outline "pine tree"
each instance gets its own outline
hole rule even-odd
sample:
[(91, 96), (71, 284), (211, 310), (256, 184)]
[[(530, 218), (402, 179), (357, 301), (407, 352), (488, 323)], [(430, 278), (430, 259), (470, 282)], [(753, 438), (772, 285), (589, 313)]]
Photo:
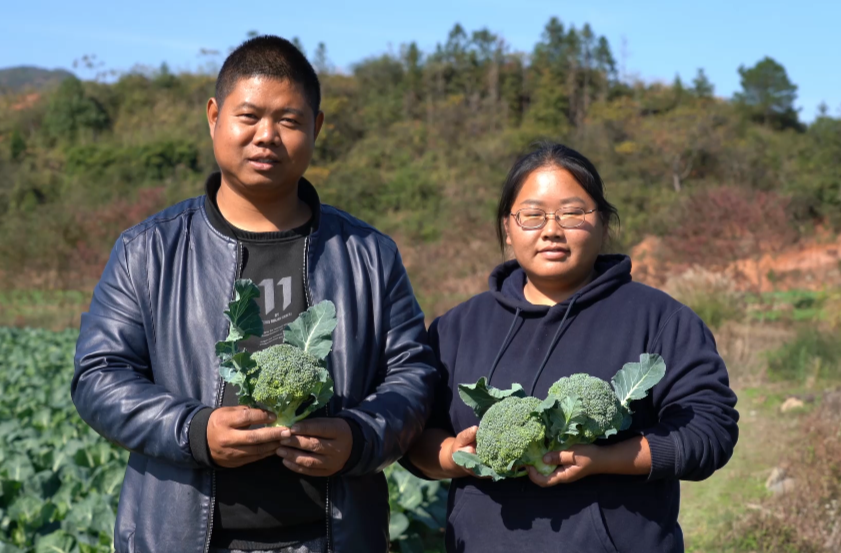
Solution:
[(703, 68), (698, 68), (697, 74), (693, 81), (693, 93), (699, 98), (712, 98), (714, 91), (714, 85), (710, 82), (705, 73)]
[(742, 92), (734, 94), (734, 98), (746, 114), (752, 119), (777, 128), (797, 127), (799, 124), (794, 103), (797, 97), (797, 86), (790, 81), (784, 67), (773, 59), (767, 56), (751, 68), (739, 67), (738, 71), (741, 77)]

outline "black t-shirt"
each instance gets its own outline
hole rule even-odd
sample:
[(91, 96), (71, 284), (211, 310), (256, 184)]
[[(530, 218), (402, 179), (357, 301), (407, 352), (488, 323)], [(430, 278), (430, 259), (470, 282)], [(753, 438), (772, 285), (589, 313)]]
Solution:
[[(273, 456), (238, 468), (218, 470), (216, 476), (216, 504), (211, 542), (214, 546), (247, 550), (285, 547), (326, 535), (326, 479), (300, 475), (286, 468), (279, 457)], [(284, 232), (254, 233), (227, 226), (242, 246), (240, 278), (251, 279), (260, 289), (262, 295), (258, 299), (264, 326), (263, 336), (250, 338), (240, 343), (241, 348), (255, 352), (283, 342), (283, 328), (308, 307), (304, 278), (305, 242), (312, 229), (312, 220), (301, 227)], [(207, 205), (209, 216), (217, 220), (212, 222), (226, 224), (215, 203), (215, 191), (209, 191)], [(237, 406), (238, 402), (235, 386), (225, 385), (222, 406)]]

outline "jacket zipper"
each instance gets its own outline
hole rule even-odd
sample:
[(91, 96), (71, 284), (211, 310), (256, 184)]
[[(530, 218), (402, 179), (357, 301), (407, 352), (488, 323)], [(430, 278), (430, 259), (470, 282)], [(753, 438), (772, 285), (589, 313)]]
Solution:
[[(204, 553), (209, 553), (211, 541), (213, 526), (216, 496), (216, 469), (212, 469), (211, 482), (211, 489), (210, 502), (207, 526), (207, 532)], [(242, 244), (237, 240), (237, 249), (236, 270), (235, 281), (240, 277), (242, 269)], [(227, 383), (220, 377), (220, 384), (215, 401), (214, 408), (220, 407), (224, 396), (224, 391)], [(235, 293), (235, 285), (231, 299), (232, 301)]]
[[(330, 483), (331, 477), (327, 477), (325, 481), (325, 513), (326, 535), (326, 553), (332, 553), (331, 540), (331, 519), (330, 496)], [(303, 273), (304, 279), (304, 286), (308, 307), (313, 305), (313, 301), (309, 283), (308, 273), (309, 265), (309, 250), (311, 237), (307, 236), (305, 240), (304, 263), (304, 269)], [(331, 403), (328, 401), (327, 410), (328, 417), (331, 413)]]

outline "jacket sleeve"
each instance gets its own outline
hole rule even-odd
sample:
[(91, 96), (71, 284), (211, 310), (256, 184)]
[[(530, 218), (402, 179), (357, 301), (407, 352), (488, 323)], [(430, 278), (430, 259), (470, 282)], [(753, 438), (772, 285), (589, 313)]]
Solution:
[(643, 432), (651, 449), (652, 467), (649, 479), (673, 478), (697, 481), (707, 478), (716, 470), (724, 466), (731, 456), (738, 438), (738, 413), (735, 408), (737, 398), (729, 386), (729, 378), (723, 361), (717, 352), (714, 337), (698, 316), (688, 308), (683, 307), (669, 318), (650, 347), (650, 353), (660, 353), (666, 364), (666, 376), (652, 391), (651, 400), (660, 421)]
[(191, 452), (189, 442), (189, 428), (192, 417), (205, 406), (195, 399), (174, 394), (154, 383), (147, 337), (148, 329), (140, 310), (129, 270), (126, 245), (122, 236), (114, 247), (102, 276), (95, 289), (89, 312), (82, 315), (81, 326), (75, 356), (75, 371), (71, 386), (71, 396), (81, 418), (103, 437), (133, 452), (187, 466), (199, 467)]
[(385, 336), (381, 358), (385, 376), (374, 392), (353, 408), (340, 411), (339, 416), (351, 418), (358, 423), (364, 436), (364, 443), (355, 466), (347, 468), (345, 475), (355, 476), (377, 472), (402, 457), (422, 431), (430, 412), (437, 375), (431, 350), (428, 343), (423, 314), (415, 298), (399, 253), (395, 253), (395, 260), (386, 281), (382, 312)]

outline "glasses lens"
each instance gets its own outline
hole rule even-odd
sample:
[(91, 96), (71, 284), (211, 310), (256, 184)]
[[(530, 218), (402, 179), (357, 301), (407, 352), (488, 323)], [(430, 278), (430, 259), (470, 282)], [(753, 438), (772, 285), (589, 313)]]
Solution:
[(517, 217), (518, 221), (523, 228), (540, 228), (544, 223), (546, 215), (544, 211), (539, 209), (525, 209), (518, 212)]
[(584, 210), (579, 208), (575, 208), (573, 209), (567, 209), (559, 214), (560, 225), (564, 228), (575, 228), (579, 226), (583, 223), (585, 214)]

